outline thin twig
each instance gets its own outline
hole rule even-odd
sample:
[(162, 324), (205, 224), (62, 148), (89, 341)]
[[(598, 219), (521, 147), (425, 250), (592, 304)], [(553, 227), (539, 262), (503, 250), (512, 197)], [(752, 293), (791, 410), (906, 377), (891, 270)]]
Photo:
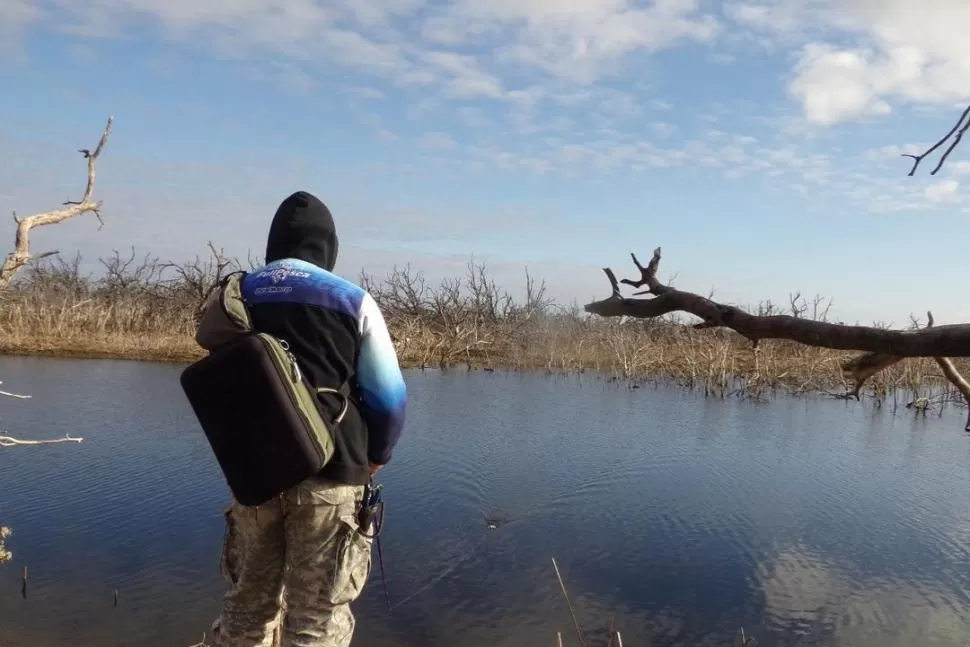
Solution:
[(563, 593), (566, 602), (576, 631), (578, 640), (583, 647), (586, 647), (581, 628), (574, 610), (555, 558), (552, 558), (552, 562), (555, 570), (556, 575)]
[(930, 175), (936, 175), (943, 165), (950, 154), (960, 142), (970, 126), (970, 105), (968, 105), (958, 120), (948, 133), (931, 147), (920, 155), (904, 154), (901, 156), (912, 158), (914, 161), (911, 171), (906, 175), (913, 176), (923, 159), (940, 147), (952, 136), (956, 133), (956, 137), (941, 157), (936, 167), (931, 171)]

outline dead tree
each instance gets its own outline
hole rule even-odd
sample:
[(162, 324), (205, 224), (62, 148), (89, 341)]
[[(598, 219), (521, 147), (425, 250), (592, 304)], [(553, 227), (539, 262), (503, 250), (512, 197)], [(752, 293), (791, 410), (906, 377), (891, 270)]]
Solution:
[(103, 227), (103, 221), (100, 214), (102, 203), (93, 199), (96, 174), (96, 163), (110, 135), (113, 120), (110, 116), (95, 150), (83, 149), (78, 150), (87, 159), (87, 181), (83, 195), (79, 201), (67, 201), (62, 204), (62, 208), (21, 218), (14, 214), (14, 219), (17, 225), (14, 250), (8, 254), (0, 269), (0, 290), (6, 288), (17, 272), (30, 262), (57, 254), (56, 250), (33, 255), (30, 249), (30, 232), (37, 227), (60, 223), (71, 218), (90, 212), (94, 213)]
[[(661, 258), (661, 250), (658, 246), (647, 266), (641, 264), (634, 253), (630, 255), (641, 276), (638, 280), (623, 279), (618, 282), (611, 268), (604, 268), (612, 289), (610, 297), (584, 305), (585, 312), (604, 317), (654, 318), (676, 312), (686, 312), (702, 320), (691, 326), (696, 329), (728, 328), (750, 341), (756, 347), (763, 339), (784, 339), (812, 346), (843, 350), (866, 351), (863, 355), (847, 361), (842, 365), (843, 371), (855, 381), (855, 389), (849, 393), (857, 398), (862, 384), (878, 372), (907, 357), (934, 357), (944, 373), (970, 404), (970, 385), (947, 357), (970, 357), (970, 324), (933, 326), (931, 313), (929, 326), (916, 330), (900, 330), (830, 323), (788, 315), (753, 315), (735, 306), (720, 303), (694, 293), (683, 291), (661, 283), (656, 276)], [(652, 294), (651, 298), (628, 298), (621, 295), (619, 283), (645, 289), (632, 296)], [(970, 432), (970, 417), (965, 428)]]
[[(56, 250), (34, 255), (30, 248), (30, 232), (37, 227), (55, 224), (86, 213), (94, 213), (103, 227), (100, 211), (102, 203), (93, 199), (96, 175), (96, 164), (110, 136), (113, 118), (109, 117), (100, 139), (93, 152), (89, 149), (78, 150), (87, 161), (87, 175), (85, 188), (81, 200), (64, 202), (61, 208), (20, 218), (15, 213), (13, 217), (17, 226), (13, 250), (5, 258), (0, 268), (0, 292), (7, 288), (17, 273), (30, 263), (57, 254)], [(67, 436), (61, 439), (39, 440), (20, 440), (10, 436), (0, 434), (0, 447), (7, 447), (67, 442), (80, 442), (84, 439)], [(12, 556), (5, 546), (4, 539), (11, 533), (8, 528), (0, 526), (0, 563), (8, 561)], [(0, 396), (25, 399), (31, 396), (1, 391)]]

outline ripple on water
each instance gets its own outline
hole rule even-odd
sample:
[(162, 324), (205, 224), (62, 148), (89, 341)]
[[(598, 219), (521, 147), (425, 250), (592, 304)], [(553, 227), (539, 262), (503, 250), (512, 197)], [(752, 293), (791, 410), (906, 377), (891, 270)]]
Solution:
[[(443, 375), (432, 371), (407, 374), (412, 402), (405, 439), (382, 478), (389, 512), (382, 542), (393, 612), (385, 613), (377, 568), (357, 611), (362, 643), (374, 647), (546, 644), (560, 630), (568, 640), (572, 629), (549, 559), (556, 556), (585, 626), (598, 637), (614, 613), (626, 644), (726, 645), (736, 624), (744, 624), (766, 645), (874, 647), (932, 644), (941, 647), (964, 645), (968, 629), (970, 525), (962, 521), (970, 493), (964, 474), (970, 446), (946, 419), (926, 431), (934, 441), (920, 443), (909, 424), (840, 403), (779, 399), (757, 406), (731, 400), (717, 401), (662, 388), (627, 390), (592, 380), (558, 380), (484, 373)], [(0, 521), (14, 525), (15, 564), (7, 571), (10, 595), (0, 595), (0, 644), (13, 634), (13, 647), (70, 644), (80, 647), (136, 644), (147, 626), (168, 646), (195, 643), (214, 617), (224, 588), (217, 565), (227, 493), (220, 474), (177, 388), (177, 370), (143, 365), (0, 359), (0, 374), (17, 374), (18, 388), (38, 398), (22, 407), (0, 401), (5, 428), (83, 435), (85, 443), (0, 453)], [(17, 568), (25, 563), (32, 569), (29, 600), (17, 598)], [(484, 517), (494, 514), (510, 521), (489, 532)], [(119, 609), (112, 608), (112, 589), (121, 591)], [(56, 396), (59, 406), (35, 406)]]

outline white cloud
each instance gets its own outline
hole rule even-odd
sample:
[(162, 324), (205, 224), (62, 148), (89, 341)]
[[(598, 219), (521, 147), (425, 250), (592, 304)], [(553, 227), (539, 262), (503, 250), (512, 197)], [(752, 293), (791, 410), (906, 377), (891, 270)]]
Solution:
[(439, 74), (445, 75), (445, 93), (453, 97), (462, 98), (479, 97), (500, 98), (504, 93), (502, 82), (495, 76), (483, 70), (477, 60), (470, 56), (442, 51), (431, 51), (420, 55), (421, 60), (431, 67)]
[(955, 201), (960, 185), (957, 180), (949, 179), (938, 182), (926, 187), (924, 191), (925, 196), (932, 202), (937, 203)]
[(381, 91), (375, 88), (363, 86), (349, 88), (349, 92), (363, 99), (376, 100), (384, 99), (386, 95)]
[(662, 138), (669, 137), (676, 133), (678, 129), (675, 125), (665, 122), (658, 121), (656, 122), (651, 122), (648, 126), (653, 133)]
[(866, 156), (868, 160), (876, 162), (896, 162), (904, 155), (919, 155), (926, 147), (921, 145), (913, 144), (906, 145), (889, 145), (867, 151)]
[[(208, 44), (221, 54), (262, 61), (274, 55), (297, 61), (308, 69), (336, 63), (404, 86), (429, 86), (441, 83), (446, 94), (456, 98), (482, 97), (514, 101), (535, 101), (534, 86), (542, 78), (568, 83), (593, 83), (614, 71), (631, 55), (658, 51), (687, 42), (709, 42), (719, 30), (716, 19), (702, 10), (700, 0), (464, 0), (444, 4), (427, 0), (109, 0), (88, 0), (82, 3), (54, 0), (51, 12), (41, 11), (45, 0), (6, 0), (0, 7), (0, 25), (13, 25), (17, 34), (25, 24), (35, 23), (91, 38), (123, 38), (134, 25), (150, 24), (167, 38)], [(503, 81), (510, 74), (521, 79), (518, 87), (507, 87)]]
[(879, 98), (885, 80), (873, 68), (866, 52), (837, 50), (826, 45), (813, 44), (806, 47), (795, 70), (795, 76), (789, 88), (790, 93), (801, 101), (807, 119), (815, 124), (828, 125), (863, 116), (877, 116), (887, 114), (892, 110), (887, 102)]
[(11, 36), (16, 35), (18, 29), (27, 24), (39, 20), (42, 14), (40, 8), (34, 3), (29, 0), (3, 0), (0, 4), (0, 32), (7, 33), (8, 31)]
[[(907, 579), (869, 573), (850, 562), (795, 545), (786, 547), (770, 558), (759, 562), (755, 579), (764, 596), (765, 614), (771, 624), (786, 628), (796, 636), (809, 618), (832, 633), (826, 642), (836, 647), (859, 644), (878, 644), (887, 647), (906, 647), (935, 641), (959, 643), (970, 628), (966, 617), (958, 607), (947, 602), (954, 594), (948, 584), (928, 578)], [(883, 623), (877, 619), (888, 618), (905, 618), (905, 622)]]
[(456, 148), (457, 144), (451, 136), (442, 132), (431, 132), (422, 136), (420, 140), (420, 145), (425, 148), (435, 150), (452, 150)]
[(462, 106), (457, 113), (460, 120), (466, 125), (477, 128), (483, 128), (491, 125), (491, 121), (483, 112), (480, 108), (469, 106)]
[(946, 166), (946, 171), (951, 175), (959, 176), (970, 175), (970, 162), (966, 161), (948, 162)]
[(729, 4), (727, 15), (746, 26), (774, 37), (802, 40), (803, 46), (788, 89), (801, 103), (805, 116), (809, 121), (823, 125), (887, 114), (894, 104), (902, 102), (926, 102), (949, 103), (970, 99), (970, 41), (965, 34), (965, 26), (970, 23), (970, 3), (960, 0), (750, 0)]

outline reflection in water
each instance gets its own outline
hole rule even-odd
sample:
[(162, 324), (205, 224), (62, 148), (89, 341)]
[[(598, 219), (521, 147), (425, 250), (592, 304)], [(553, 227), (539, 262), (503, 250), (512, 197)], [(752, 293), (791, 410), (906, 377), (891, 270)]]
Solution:
[(908, 580), (890, 575), (866, 578), (855, 572), (851, 564), (839, 564), (837, 558), (828, 558), (794, 547), (779, 553), (772, 563), (759, 569), (758, 579), (764, 593), (766, 618), (778, 632), (793, 636), (809, 636), (822, 630), (830, 635), (828, 644), (841, 646), (878, 644), (890, 647), (918, 645), (952, 645), (965, 643), (970, 635), (970, 609), (964, 596), (933, 581)]
[[(587, 375), (566, 377), (428, 371), (407, 374), (412, 403), (406, 434), (393, 465), (382, 474), (388, 513), (382, 539), (392, 611), (386, 611), (378, 566), (358, 606), (358, 646), (391, 647), (554, 645), (557, 631), (572, 640), (572, 624), (550, 562), (556, 557), (591, 647), (603, 646), (612, 620), (626, 645), (728, 645), (740, 624), (763, 645), (871, 647), (966, 645), (970, 631), (967, 509), (970, 487), (964, 476), (970, 452), (955, 413), (940, 420), (890, 416), (855, 403), (782, 397), (759, 405), (652, 387), (631, 390)], [(151, 645), (182, 647), (197, 641), (216, 615), (224, 588), (217, 565), (227, 493), (217, 467), (177, 385), (178, 367), (114, 362), (1, 358), (0, 371), (10, 386), (35, 396), (29, 401), (0, 401), (0, 427), (24, 437), (84, 436), (82, 445), (0, 449), (0, 520), (13, 526), (14, 563), (0, 570), (0, 645), (13, 647)], [(27, 601), (19, 598), (19, 571), (29, 565), (32, 587)]]

